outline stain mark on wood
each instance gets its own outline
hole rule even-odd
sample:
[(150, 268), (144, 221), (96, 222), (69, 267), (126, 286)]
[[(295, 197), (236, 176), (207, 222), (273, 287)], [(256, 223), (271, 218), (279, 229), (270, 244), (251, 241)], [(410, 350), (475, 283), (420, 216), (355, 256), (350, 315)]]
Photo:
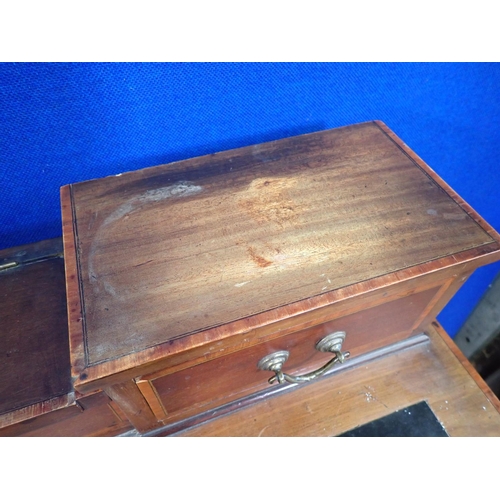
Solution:
[(286, 224), (293, 222), (297, 217), (296, 209), (291, 190), (297, 183), (299, 179), (281, 177), (275, 178), (269, 177), (267, 178), (260, 178), (252, 181), (247, 189), (240, 196), (238, 203), (239, 207), (249, 214), (251, 217), (261, 223), (272, 222), (282, 228)]
[[(88, 270), (89, 280), (93, 285), (95, 293), (99, 293), (99, 274), (96, 270), (96, 257), (101, 249), (99, 245), (105, 231), (108, 231), (107, 226), (127, 217), (132, 213), (143, 208), (144, 205), (158, 202), (174, 198), (182, 198), (194, 195), (202, 191), (202, 187), (191, 182), (183, 181), (171, 185), (149, 190), (139, 195), (132, 197), (122, 204), (105, 219), (96, 232), (89, 251)], [(114, 288), (105, 279), (101, 281), (105, 291), (114, 297), (118, 296), (117, 295)], [(152, 260), (133, 266), (134, 268), (152, 262)]]
[(260, 267), (264, 268), (269, 266), (273, 263), (272, 262), (257, 254), (254, 248), (252, 247), (248, 247), (248, 252), (253, 261)]

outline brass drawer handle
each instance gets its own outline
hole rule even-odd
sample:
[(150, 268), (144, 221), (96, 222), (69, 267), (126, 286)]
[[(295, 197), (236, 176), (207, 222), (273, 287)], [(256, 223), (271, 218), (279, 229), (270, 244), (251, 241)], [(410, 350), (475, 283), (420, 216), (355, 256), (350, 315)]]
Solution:
[(289, 356), (289, 352), (284, 350), (275, 352), (264, 357), (259, 361), (257, 366), (261, 370), (275, 371), (275, 375), (267, 381), (271, 384), (277, 381), (281, 384), (285, 382), (294, 383), (308, 382), (320, 376), (336, 363), (343, 363), (350, 355), (349, 351), (341, 352), (342, 344), (347, 334), (341, 330), (328, 335), (319, 341), (315, 347), (318, 351), (325, 352), (330, 352), (336, 355), (323, 366), (307, 374), (298, 376), (288, 375), (282, 371), (283, 366)]

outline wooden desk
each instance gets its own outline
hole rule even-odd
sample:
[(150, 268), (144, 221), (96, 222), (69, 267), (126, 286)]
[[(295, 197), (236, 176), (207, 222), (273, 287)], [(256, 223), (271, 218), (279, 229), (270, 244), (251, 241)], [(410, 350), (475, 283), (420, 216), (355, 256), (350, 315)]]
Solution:
[[(26, 250), (15, 249), (0, 257), (6, 260), (0, 278), (4, 298), (2, 314), (17, 329), (5, 328), (0, 337), (20, 362), (0, 373), (0, 388), (8, 398), (0, 404), (0, 435), (112, 435), (131, 428), (144, 435), (214, 432), (229, 435), (333, 435), (417, 401), (426, 400), (451, 434), (500, 434), (490, 409), (497, 399), (486, 400), (471, 377), (463, 378), (464, 369), (455, 359), (431, 325), (442, 308), (475, 269), (500, 259), (500, 235), (381, 122), (371, 122), (262, 144), (63, 187), (61, 191), (63, 225), (65, 280), (60, 254), (18, 267), (16, 261)], [(43, 284), (56, 272), (58, 286), (31, 286), (28, 279), (15, 295), (8, 295), (12, 282), (39, 267)], [(326, 378), (319, 378), (334, 362), (345, 368)], [(287, 384), (297, 379), (318, 379), (299, 388)], [(52, 321), (58, 330), (48, 344)], [(28, 306), (39, 303), (57, 305), (53, 308)], [(63, 313), (66, 281), (67, 316)], [(40, 372), (51, 385), (41, 383)], [(38, 334), (31, 341), (25, 332)], [(76, 415), (71, 422), (62, 415)], [(247, 407), (233, 417), (229, 413)]]

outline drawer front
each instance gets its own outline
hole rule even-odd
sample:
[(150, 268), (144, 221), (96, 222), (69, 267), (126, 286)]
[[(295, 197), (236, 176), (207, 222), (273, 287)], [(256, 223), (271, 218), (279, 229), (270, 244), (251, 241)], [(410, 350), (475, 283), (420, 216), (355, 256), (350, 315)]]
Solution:
[(352, 357), (401, 340), (411, 335), (414, 326), (441, 289), (437, 287), (401, 298), (309, 328), (200, 364), (172, 374), (155, 377), (154, 374), (139, 381), (138, 385), (156, 416), (160, 421), (168, 423), (197, 414), (269, 387), (268, 379), (272, 376), (273, 372), (258, 370), (257, 365), (261, 358), (276, 351), (285, 350), (289, 351), (290, 355), (283, 368), (283, 372), (295, 375), (302, 374), (320, 367), (334, 356), (330, 353), (321, 353), (315, 349), (315, 344), (329, 333), (340, 330), (345, 331), (347, 335), (342, 348), (351, 352)]

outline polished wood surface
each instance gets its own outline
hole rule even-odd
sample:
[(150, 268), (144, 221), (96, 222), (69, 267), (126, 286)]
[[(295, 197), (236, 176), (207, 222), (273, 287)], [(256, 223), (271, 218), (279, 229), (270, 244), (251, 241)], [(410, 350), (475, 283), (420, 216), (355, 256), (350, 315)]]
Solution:
[(492, 238), (431, 180), (373, 123), (289, 139), (191, 162), (184, 166), (161, 167), (71, 186), (79, 252), (80, 274), (85, 306), (86, 343), (89, 364), (95, 364), (184, 335), (229, 322), (457, 252), (493, 242)]
[(0, 429), (31, 419), (35, 419), (40, 416), (62, 409), (69, 407), (75, 404), (75, 394), (72, 392), (68, 392), (67, 394), (32, 404), (9, 411), (0, 415)]
[(85, 392), (105, 383), (115, 383), (141, 374), (141, 366), (150, 369), (187, 362), (182, 353), (192, 360), (202, 356), (216, 356), (215, 346), (222, 341), (225, 349), (245, 349), (242, 336), (266, 328), (272, 336), (281, 330), (281, 321), (304, 314), (314, 313), (340, 301), (451, 267), (450, 277), (500, 258), (498, 235), (452, 192), (419, 158), (410, 156), (405, 145), (377, 121), (236, 150), (65, 187), (61, 190), (73, 374), (76, 387)]
[(421, 167), (423, 171), (431, 178), (474, 220), (491, 236), (493, 240), (498, 241), (498, 232), (484, 219), (454, 190), (442, 178), (437, 175), (435, 171), (431, 168), (407, 145), (384, 123), (378, 120), (376, 120), (377, 125), (386, 133), (388, 137), (392, 139), (401, 149), (406, 154)]
[[(68, 403), (67, 395), (72, 391), (70, 375), (70, 364), (66, 307), (64, 262), (61, 256), (62, 248), (60, 239), (47, 241), (41, 244), (3, 251), (0, 257), (4, 262), (17, 262), (17, 266), (0, 271), (0, 351), (1, 355), (0, 370), (0, 426), (23, 418), (27, 418)], [(11, 414), (17, 410), (16, 416)]]
[(477, 374), (473, 377), (453, 350), (448, 347), (447, 335), (437, 323), (428, 327), (428, 341), (374, 360), (365, 364), (343, 369), (318, 381), (299, 386), (295, 389), (255, 403), (243, 409), (177, 433), (178, 436), (334, 436), (421, 401), (427, 401), (431, 409), (450, 436), (500, 436), (500, 414), (498, 410), (499, 401), (489, 391), (483, 392), (484, 385), (477, 382)]

